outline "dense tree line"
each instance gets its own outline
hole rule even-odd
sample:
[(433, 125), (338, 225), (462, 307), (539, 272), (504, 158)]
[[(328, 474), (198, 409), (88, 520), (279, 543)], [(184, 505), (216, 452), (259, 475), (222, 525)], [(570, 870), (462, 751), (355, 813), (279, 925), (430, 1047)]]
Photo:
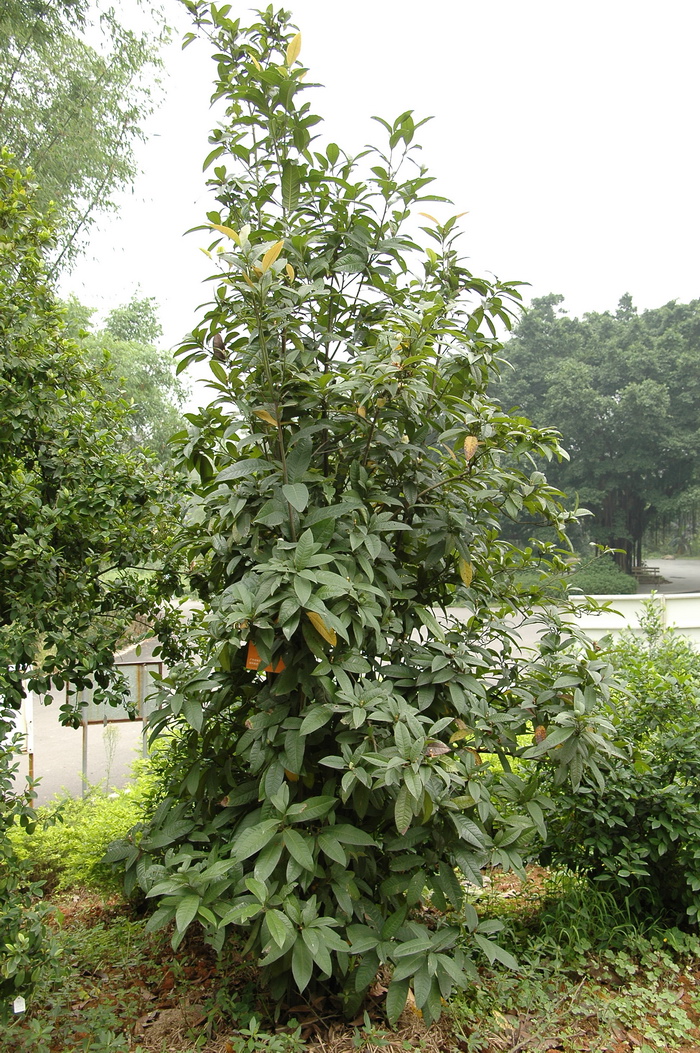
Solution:
[(639, 314), (628, 295), (621, 297), (616, 313), (586, 313), (582, 319), (568, 317), (562, 309), (562, 296), (552, 295), (534, 300), (504, 352), (513, 369), (505, 367), (499, 383), (493, 389), (506, 409), (516, 405), (537, 424), (545, 422), (560, 429), (570, 460), (548, 466), (548, 479), (596, 515), (586, 526), (591, 539), (624, 550), (619, 560), (626, 569), (641, 561), (644, 532), (662, 521), (677, 518), (693, 506), (700, 495), (698, 472), (700, 445), (700, 299), (684, 305), (673, 302)]

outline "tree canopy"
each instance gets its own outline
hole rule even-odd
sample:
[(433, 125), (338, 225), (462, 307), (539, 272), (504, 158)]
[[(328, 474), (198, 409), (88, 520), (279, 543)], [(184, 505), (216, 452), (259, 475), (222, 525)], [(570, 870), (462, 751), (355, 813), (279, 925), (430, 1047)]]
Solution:
[(571, 461), (550, 466), (549, 479), (595, 514), (595, 520), (586, 520), (592, 539), (625, 551), (621, 563), (628, 567), (640, 561), (643, 533), (660, 517), (673, 515), (700, 496), (698, 470), (700, 447), (700, 300), (685, 304), (671, 302), (659, 308), (638, 313), (628, 295), (622, 297), (616, 313), (588, 313), (581, 320), (564, 315), (561, 296), (551, 295), (534, 300), (506, 347), (505, 356), (514, 368), (504, 368), (500, 382), (492, 388), (506, 409), (516, 405), (536, 423), (546, 421), (560, 430)]
[(182, 406), (189, 390), (175, 372), (175, 362), (172, 352), (157, 345), (162, 333), (153, 298), (134, 295), (129, 302), (110, 311), (101, 328), (93, 329), (91, 319), (94, 312), (71, 297), (65, 305), (67, 329), (82, 346), (89, 362), (101, 371), (102, 382), (113, 398), (123, 397), (131, 408), (128, 419), (130, 441), (134, 448), (144, 448), (155, 452), (161, 460), (169, 460), (168, 439), (183, 427)]
[(21, 166), (30, 167), (38, 184), (37, 203), (43, 211), (51, 200), (56, 206), (57, 237), (52, 267), (66, 267), (74, 258), (96, 213), (113, 206), (115, 192), (136, 176), (134, 141), (142, 136), (143, 122), (153, 109), (155, 72), (160, 64), (158, 52), (164, 31), (156, 7), (150, 31), (131, 30), (111, 9), (102, 10), (91, 0), (10, 0), (0, 8), (0, 142), (12, 151)]
[[(44, 256), (52, 245), (52, 233), (38, 210), (33, 192), (9, 155), (3, 152), (0, 167), (0, 666), (0, 693), (6, 705), (17, 706), (28, 682), (39, 690), (67, 679), (75, 690), (95, 682), (104, 689), (109, 683), (117, 640), (136, 613), (145, 609), (148, 580), (139, 572), (161, 554), (169, 530), (171, 501), (164, 499), (168, 484), (151, 457), (128, 448), (129, 409), (124, 400), (110, 397), (98, 370), (89, 364), (81, 346), (66, 335), (64, 312), (47, 279)], [(75, 719), (75, 697), (63, 714), (65, 720)]]

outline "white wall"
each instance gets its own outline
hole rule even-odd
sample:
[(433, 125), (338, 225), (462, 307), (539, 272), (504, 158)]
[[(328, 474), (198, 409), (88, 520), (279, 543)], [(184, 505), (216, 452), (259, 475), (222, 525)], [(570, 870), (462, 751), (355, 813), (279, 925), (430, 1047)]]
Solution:
[[(617, 633), (626, 628), (633, 630), (639, 629), (639, 617), (643, 610), (643, 602), (650, 598), (649, 593), (628, 595), (596, 596), (596, 600), (609, 603), (612, 610), (598, 614), (582, 613), (578, 622), (593, 639), (597, 639), (609, 633)], [(656, 603), (661, 607), (666, 626), (673, 627), (700, 646), (700, 593), (684, 593), (680, 594), (655, 594)]]

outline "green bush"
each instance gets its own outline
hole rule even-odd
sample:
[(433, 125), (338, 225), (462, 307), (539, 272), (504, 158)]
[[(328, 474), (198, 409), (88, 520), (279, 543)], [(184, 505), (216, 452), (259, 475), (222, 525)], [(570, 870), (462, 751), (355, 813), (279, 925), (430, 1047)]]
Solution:
[[(516, 576), (521, 587), (528, 589), (537, 588), (542, 590), (544, 599), (555, 600), (562, 597), (567, 586), (586, 595), (611, 595), (636, 593), (637, 583), (633, 577), (624, 573), (614, 562), (610, 555), (599, 556), (595, 561), (583, 564), (580, 569), (567, 573), (560, 573), (550, 576), (540, 570), (532, 569), (521, 571)], [(465, 601), (464, 592), (458, 591), (456, 603)]]
[[(330, 991), (353, 1017), (378, 972), (392, 971), (385, 1007), (390, 1021), (398, 1019), (411, 988), (427, 1022), (436, 1019), (451, 990), (473, 976), (461, 940), (496, 958), (500, 951), (474, 913), (461, 914), (465, 894), (454, 868), (476, 883), (487, 862), (521, 868), (521, 849), (544, 829), (542, 800), (533, 783), (511, 772), (511, 760), (527, 752), (534, 727), (553, 722), (552, 740), (537, 745), (556, 752), (562, 777), (577, 783), (585, 766), (604, 745), (590, 709), (606, 686), (606, 664), (588, 643), (585, 658), (567, 648), (574, 631), (548, 610), (538, 654), (516, 657), (511, 619), (531, 614), (531, 595), (518, 592), (512, 573), (536, 558), (499, 535), (504, 516), (554, 524), (559, 539), (571, 517), (534, 463), (562, 455), (555, 434), (503, 413), (486, 390), (502, 346), (494, 336), (518, 297), (516, 286), (474, 277), (458, 255), (456, 219), (428, 220), (417, 245), (410, 217), (423, 207), (430, 179), (417, 161), (412, 113), (382, 122), (382, 145), (352, 159), (337, 145), (313, 141), (320, 118), (309, 111), (297, 35), (284, 14), (268, 8), (246, 29), (215, 4), (186, 4), (217, 48), (218, 96), (226, 99), (230, 124), (213, 132), (210, 158), (219, 211), (206, 214), (215, 272), (214, 301), (181, 350), (183, 364), (208, 359), (214, 399), (174, 441), (193, 492), (177, 545), (199, 599), (184, 635), (196, 657), (171, 664), (152, 728), (180, 730), (169, 792), (146, 829), (110, 849), (109, 858), (125, 862), (128, 882), (159, 902), (148, 929), (172, 925), (174, 947), (196, 923), (215, 948), (242, 929), (275, 1003)], [(460, 583), (469, 595), (469, 620), (436, 619)], [(579, 688), (581, 706), (573, 711), (555, 687), (562, 677)], [(441, 914), (427, 920), (420, 906), (425, 888)]]
[(50, 908), (42, 902), (43, 888), (34, 878), (30, 864), (18, 854), (8, 832), (15, 829), (31, 837), (37, 822), (31, 803), (36, 796), (30, 784), (20, 793), (15, 790), (14, 779), (18, 765), (12, 761), (15, 739), (7, 734), (11, 711), (0, 706), (0, 1025), (12, 1017), (14, 999), (20, 995), (28, 999), (38, 983), (56, 976), (58, 948), (49, 925)]
[(146, 766), (136, 780), (118, 793), (107, 794), (95, 786), (82, 798), (61, 797), (51, 805), (37, 809), (37, 824), (31, 833), (16, 826), (10, 835), (17, 857), (31, 863), (32, 878), (45, 882), (48, 887), (63, 891), (78, 885), (108, 889), (121, 887), (112, 867), (101, 861), (110, 843), (122, 837), (150, 811), (149, 804), (154, 779)]
[(631, 594), (637, 592), (637, 582), (632, 576), (624, 573), (614, 562), (611, 556), (605, 555), (576, 571), (571, 576), (569, 585), (587, 595), (602, 595)]
[(601, 781), (587, 772), (577, 794), (563, 788), (555, 795), (556, 811), (550, 821), (548, 843), (540, 859), (545, 863), (557, 863), (586, 873), (618, 895), (628, 897), (642, 910), (662, 910), (696, 919), (700, 906), (700, 656), (690, 641), (663, 626), (658, 605), (652, 599), (645, 604), (641, 635), (625, 633), (609, 652), (625, 687), (612, 693), (609, 713), (617, 732), (618, 758), (600, 761)]

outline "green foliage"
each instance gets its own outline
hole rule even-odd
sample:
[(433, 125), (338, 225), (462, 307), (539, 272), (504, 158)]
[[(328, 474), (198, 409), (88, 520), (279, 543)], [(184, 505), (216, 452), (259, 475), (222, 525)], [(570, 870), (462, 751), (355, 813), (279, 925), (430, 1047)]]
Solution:
[(51, 908), (41, 903), (42, 885), (34, 880), (31, 866), (19, 857), (7, 835), (15, 824), (29, 835), (37, 825), (32, 802), (36, 795), (29, 786), (24, 792), (16, 792), (14, 781), (17, 765), (12, 763), (14, 736), (0, 736), (0, 1025), (11, 1019), (15, 997), (30, 995), (36, 986), (55, 975), (59, 950), (48, 924)]
[(552, 295), (535, 300), (505, 349), (514, 370), (505, 370), (493, 390), (506, 407), (516, 405), (536, 421), (557, 425), (571, 460), (552, 467), (550, 480), (595, 513), (596, 519), (585, 524), (594, 540), (627, 551), (626, 563), (639, 563), (642, 535), (657, 516), (668, 517), (697, 499), (697, 469), (700, 446), (700, 345), (697, 337), (700, 300), (685, 304), (672, 303), (638, 315), (628, 296), (622, 298), (616, 315), (589, 313), (579, 320), (561, 316), (562, 297)]
[(637, 1046), (642, 1035), (647, 1053), (682, 1049), (695, 1026), (696, 999), (679, 997), (695, 967), (699, 946), (697, 937), (661, 925), (656, 917), (639, 916), (629, 903), (570, 873), (559, 871), (534, 890), (526, 883), (514, 899), (513, 890), (489, 892), (478, 900), (484, 915), (506, 920), (505, 940), (520, 962), (517, 976), (497, 967), (488, 972), (481, 970), (480, 983), (455, 996), (447, 1011), (456, 1033), (468, 1050), (487, 1050), (509, 1039), (514, 1047), (525, 1033), (530, 1044), (546, 1048), (556, 1041), (563, 1048), (578, 1049), (583, 1033), (592, 1048), (604, 1047), (613, 1033)]
[(636, 593), (637, 587), (636, 580), (630, 575), (625, 574), (613, 561), (609, 555), (601, 555), (593, 560), (582, 558), (576, 570), (576, 565), (563, 568), (555, 575), (548, 575), (546, 570), (531, 569), (520, 572), (517, 576), (518, 582), (524, 587), (541, 589), (545, 598), (563, 599), (568, 588), (588, 596), (626, 594)]
[(632, 594), (637, 591), (637, 584), (635, 579), (630, 575), (624, 573), (613, 561), (612, 557), (606, 555), (588, 563), (584, 562), (583, 566), (572, 574), (570, 580), (571, 586), (587, 595), (603, 595)]
[(90, 322), (92, 311), (71, 298), (65, 305), (67, 327), (86, 353), (88, 361), (100, 372), (102, 382), (113, 399), (125, 399), (129, 407), (130, 444), (136, 449), (149, 449), (167, 464), (170, 460), (168, 439), (183, 427), (182, 405), (187, 395), (187, 388), (175, 374), (175, 362), (171, 352), (156, 346), (162, 332), (153, 299), (134, 295), (130, 302), (110, 312), (101, 331), (93, 331)]
[(114, 670), (113, 653), (119, 638), (136, 613), (147, 614), (162, 597), (167, 581), (145, 578), (137, 568), (151, 563), (168, 534), (168, 486), (154, 473), (151, 459), (126, 452), (120, 438), (128, 433), (128, 411), (123, 403), (110, 400), (95, 371), (86, 366), (79, 348), (63, 334), (61, 310), (47, 281), (43, 257), (51, 242), (51, 231), (36, 209), (35, 196), (5, 150), (0, 157), (0, 587), (0, 901), (3, 995), (11, 988), (29, 989), (53, 952), (37, 887), (6, 838), (16, 821), (29, 823), (26, 796), (12, 791), (14, 717), (28, 686), (46, 693), (51, 682), (60, 690), (69, 679), (72, 691), (60, 713), (65, 723), (79, 721), (78, 689), (95, 685), (97, 698), (121, 698), (126, 688)]
[(624, 686), (611, 699), (609, 715), (615, 725), (617, 745), (623, 752), (619, 761), (602, 760), (605, 789), (585, 775), (580, 792), (574, 796), (563, 789), (556, 799), (556, 811), (549, 823), (549, 840), (542, 858), (581, 870), (618, 896), (629, 897), (638, 910), (659, 910), (684, 914), (694, 922), (700, 906), (700, 763), (696, 744), (700, 731), (700, 655), (691, 643), (673, 631), (663, 628), (661, 611), (653, 601), (646, 602), (641, 635), (624, 634), (609, 652)]
[[(487, 860), (520, 868), (522, 846), (544, 832), (548, 801), (539, 792), (534, 764), (525, 778), (511, 771), (511, 758), (528, 753), (535, 725), (550, 731), (533, 755), (556, 751), (560, 777), (578, 783), (604, 743), (592, 712), (608, 671), (584, 639), (576, 657), (566, 649), (573, 635), (550, 609), (539, 655), (516, 661), (507, 616), (524, 614), (512, 576), (532, 559), (500, 537), (500, 522), (522, 510), (561, 532), (570, 519), (532, 460), (560, 455), (555, 433), (502, 413), (484, 391), (501, 346), (495, 334), (518, 303), (517, 285), (476, 278), (458, 258), (454, 217), (443, 224), (427, 220), (424, 251), (405, 230), (414, 209), (431, 199), (429, 177), (415, 159), (413, 115), (380, 122), (388, 143), (351, 159), (334, 143), (318, 149), (294, 32), (285, 15), (269, 9), (245, 30), (212, 4), (188, 3), (200, 29), (210, 34), (230, 123), (212, 135), (213, 182), (220, 206), (205, 225), (217, 269), (213, 304), (182, 350), (183, 362), (209, 359), (215, 399), (179, 438), (181, 461), (198, 479), (178, 545), (189, 561), (198, 598), (185, 644), (197, 657), (173, 664), (152, 729), (177, 728), (169, 793), (150, 823), (110, 850), (109, 858), (126, 862), (128, 889), (140, 886), (158, 905), (149, 928), (174, 924), (174, 947), (196, 920), (217, 948), (229, 932), (244, 929), (275, 1000), (317, 985), (342, 993), (347, 1011), (353, 1015), (381, 966), (394, 970), (385, 1005), (390, 1022), (398, 1018), (411, 987), (427, 1021), (439, 1017), (442, 999), (476, 973), (461, 938), (494, 960), (512, 961), (465, 903), (456, 868), (475, 885)], [(470, 618), (458, 623), (446, 613), (460, 582), (466, 589)], [(418, 907), (426, 892), (441, 915), (427, 926)], [(572, 691), (575, 705), (561, 699), (560, 684)]]
[(18, 857), (31, 864), (33, 877), (60, 891), (66, 891), (76, 886), (110, 889), (116, 886), (116, 879), (112, 868), (101, 862), (111, 842), (124, 836), (142, 818), (146, 804), (150, 800), (152, 776), (145, 775), (121, 791), (108, 794), (95, 786), (82, 798), (62, 797), (49, 806), (37, 809), (35, 829), (30, 833), (16, 828), (10, 835)]
[[(52, 233), (37, 210), (34, 195), (8, 155), (3, 154), (0, 169), (0, 320), (3, 332), (0, 376), (0, 694), (17, 707), (26, 683), (46, 692), (51, 675), (59, 691), (67, 678), (75, 690), (91, 684), (94, 675), (98, 693), (109, 685), (116, 642), (137, 613), (146, 611), (159, 599), (159, 587), (138, 570), (152, 565), (167, 540), (173, 501), (169, 482), (144, 453), (128, 452), (129, 410), (122, 400), (111, 400), (97, 371), (86, 364), (80, 347), (64, 334), (62, 311), (47, 280), (43, 257)], [(63, 714), (65, 720), (75, 719), (71, 703)]]
[(130, 29), (112, 10), (98, 10), (92, 0), (33, 0), (4, 2), (0, 11), (0, 36), (4, 42), (0, 57), (0, 144), (10, 149), (22, 167), (30, 167), (39, 185), (39, 207), (44, 212), (51, 201), (56, 204), (59, 232), (54, 265), (64, 267), (74, 259), (96, 214), (113, 206), (114, 193), (134, 179), (136, 168), (133, 146), (135, 139), (143, 138), (142, 124), (153, 108), (153, 73), (160, 65), (158, 49), (165, 36), (158, 9), (152, 9), (152, 26), (146, 31)]
[(228, 1044), (232, 1053), (258, 1053), (258, 1051), (267, 1051), (267, 1053), (302, 1053), (307, 1047), (301, 1036), (301, 1026), (292, 1033), (269, 1034), (261, 1029), (260, 1022), (254, 1015), (250, 1021), (247, 1028), (241, 1028), (236, 1035), (232, 1037)]

